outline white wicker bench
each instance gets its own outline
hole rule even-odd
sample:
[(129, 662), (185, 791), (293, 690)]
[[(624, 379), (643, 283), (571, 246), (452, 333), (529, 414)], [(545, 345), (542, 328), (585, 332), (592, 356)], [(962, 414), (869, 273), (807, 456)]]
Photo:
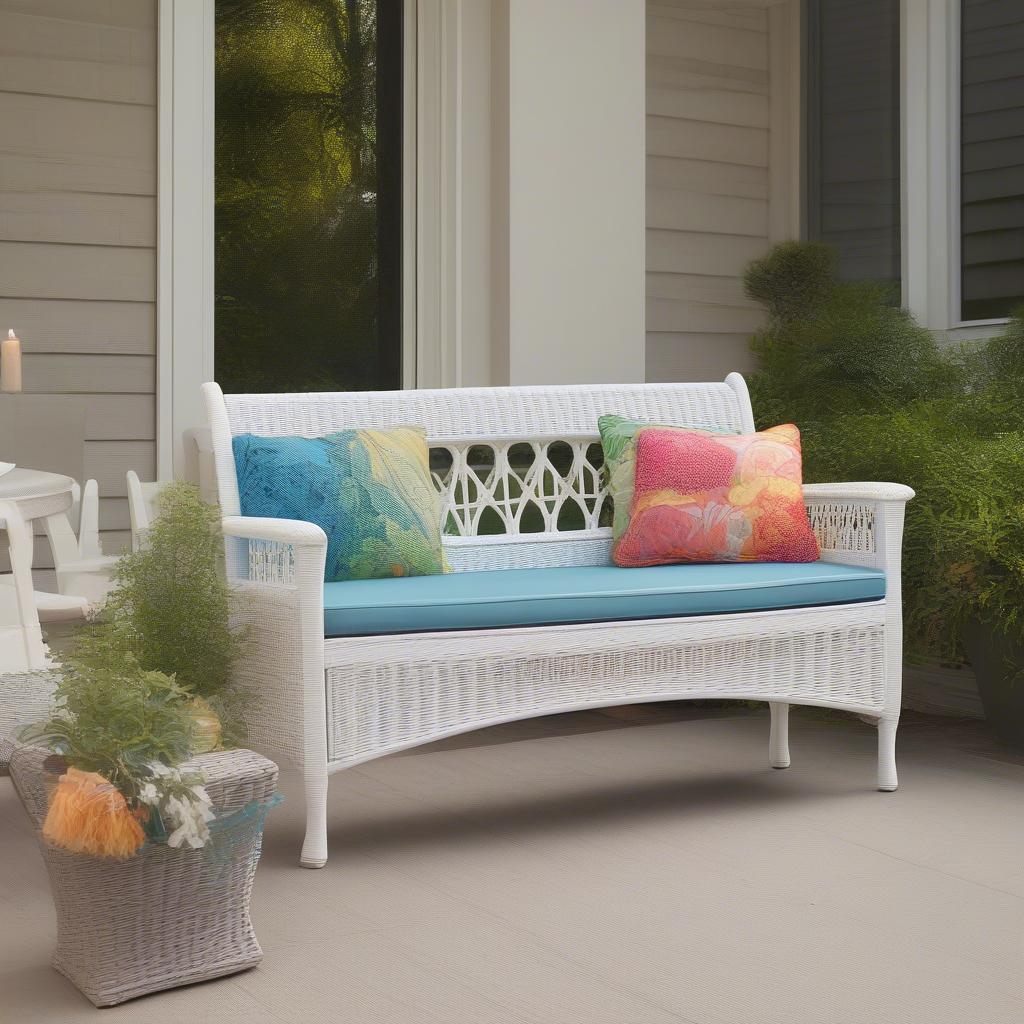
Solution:
[[(607, 564), (611, 531), (601, 524), (606, 497), (601, 482), (597, 419), (605, 412), (740, 433), (755, 429), (743, 377), (733, 373), (723, 383), (567, 386), (362, 393), (224, 396), (216, 384), (204, 385), (231, 576), (246, 596), (252, 623), (240, 682), (258, 692), (261, 706), (251, 722), (251, 744), (298, 761), (304, 773), (308, 824), (300, 863), (317, 868), (327, 861), (326, 788), (329, 774), (380, 756), (485, 725), (576, 709), (646, 701), (717, 697), (765, 700), (771, 704), (770, 764), (788, 767), (788, 704), (793, 703), (848, 709), (878, 723), (878, 788), (896, 789), (895, 745), (901, 686), (900, 552), (905, 503), (914, 492), (896, 483), (806, 485), (805, 498), (824, 560), (884, 570), (886, 598), (854, 603), (713, 615), (325, 639), (323, 585), (326, 538), (320, 527), (301, 521), (241, 518), (231, 438), (238, 434), (317, 436), (347, 428), (422, 424), (427, 430), (443, 499), (446, 553), (454, 571)], [(509, 467), (525, 443), (533, 452), (528, 472)], [(543, 531), (520, 532), (526, 509)]]

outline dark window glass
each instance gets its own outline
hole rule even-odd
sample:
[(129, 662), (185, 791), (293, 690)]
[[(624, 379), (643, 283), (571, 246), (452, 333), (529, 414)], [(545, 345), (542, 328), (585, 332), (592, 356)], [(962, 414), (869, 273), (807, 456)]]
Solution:
[(402, 47), (401, 0), (216, 0), (216, 299), (215, 354), (217, 379), (228, 392), (350, 390), (401, 386), (401, 235)]
[(1024, 4), (1019, 0), (962, 0), (961, 191), (962, 279), (962, 319), (967, 320), (1003, 318), (1024, 301)]
[(807, 217), (809, 237), (837, 248), (842, 278), (899, 283), (900, 253), (899, 0), (808, 0), (806, 11)]

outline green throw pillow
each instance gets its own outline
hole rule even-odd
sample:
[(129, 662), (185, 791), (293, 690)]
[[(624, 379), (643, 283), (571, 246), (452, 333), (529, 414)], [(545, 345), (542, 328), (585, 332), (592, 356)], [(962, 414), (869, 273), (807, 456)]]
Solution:
[(678, 424), (657, 423), (611, 414), (599, 416), (598, 425), (603, 449), (609, 492), (613, 502), (613, 538), (616, 543), (625, 532), (629, 524), (634, 491), (636, 464), (636, 442), (639, 431), (646, 427), (674, 427), (711, 433), (722, 433), (718, 430), (699, 425), (690, 427)]

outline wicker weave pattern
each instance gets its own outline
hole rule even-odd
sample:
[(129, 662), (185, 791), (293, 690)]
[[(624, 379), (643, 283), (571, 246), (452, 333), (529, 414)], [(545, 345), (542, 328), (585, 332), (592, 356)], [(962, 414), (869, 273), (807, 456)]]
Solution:
[(496, 637), (454, 634), (419, 637), (360, 638), (347, 648), (329, 641), (327, 670), (329, 751), (332, 771), (436, 738), (503, 721), (596, 706), (715, 696), (855, 707), (866, 714), (879, 714), (884, 704), (885, 676), (881, 645), (884, 628), (884, 611), (876, 605), (866, 609), (854, 608), (844, 623), (833, 611), (685, 619), (517, 630), (513, 649), (494, 654)]
[[(495, 722), (576, 708), (660, 699), (718, 696), (765, 699), (771, 707), (770, 764), (789, 765), (787, 718), (789, 702), (847, 708), (878, 720), (878, 787), (896, 788), (895, 749), (902, 672), (900, 558), (904, 505), (914, 492), (895, 484), (855, 483), (805, 486), (805, 502), (826, 559), (880, 568), (887, 574), (887, 599), (865, 604), (724, 616), (324, 640), (322, 590), (326, 537), (313, 524), (240, 517), (231, 448), (232, 434), (324, 433), (344, 428), (423, 423), (434, 448), (447, 448), (451, 466), (437, 470), (446, 519), (454, 534), (444, 538), (448, 560), (456, 571), (608, 563), (612, 531), (598, 525), (604, 495), (591, 448), (598, 416), (609, 411), (657, 422), (696, 423), (732, 432), (754, 431), (746, 384), (734, 373), (724, 383), (427, 391), (375, 394), (222, 396), (214, 384), (205, 388), (231, 572), (246, 595), (252, 641), (240, 667), (241, 682), (260, 693), (263, 704), (251, 723), (253, 742), (296, 759), (304, 771), (308, 828), (300, 862), (320, 867), (327, 858), (326, 790), (329, 773), (392, 751)], [(544, 532), (522, 533), (523, 508), (531, 502), (541, 509)], [(526, 441), (534, 460), (528, 472), (513, 468), (512, 448)], [(559, 512), (573, 504), (584, 527), (559, 529)], [(553, 445), (566, 442), (572, 455), (553, 458)], [(494, 457), (477, 459), (476, 447), (489, 448)]]
[[(256, 814), (198, 852), (151, 845), (125, 863), (68, 853), (39, 838), (57, 913), (58, 937), (52, 966), (67, 977), (97, 1006), (113, 1005), (152, 992), (227, 975), (255, 966), (263, 957), (249, 918), (249, 899), (260, 850), (263, 820)], [(207, 789), (219, 814), (238, 812), (253, 801), (268, 802), (276, 792), (277, 766), (249, 750), (197, 756), (184, 767), (206, 773)], [(38, 831), (45, 818), (48, 800), (42, 767), (47, 751), (22, 747), (12, 756), (11, 773), (18, 792)]]
[(224, 396), (234, 432), (268, 435), (290, 433), (317, 436), (340, 430), (415, 424), (424, 426), (429, 438), (552, 437), (594, 434), (598, 416), (611, 411), (636, 418), (708, 425), (737, 434), (748, 429), (742, 401), (732, 380), (718, 383), (548, 386), (339, 393)]
[(16, 748), (18, 734), (27, 725), (47, 720), (54, 710), (56, 686), (59, 680), (56, 671), (0, 674), (0, 777), (9, 774), (10, 757)]
[(873, 556), (876, 551), (874, 532), (874, 507), (864, 504), (811, 501), (805, 502), (812, 528), (817, 538), (822, 552), (839, 551)]

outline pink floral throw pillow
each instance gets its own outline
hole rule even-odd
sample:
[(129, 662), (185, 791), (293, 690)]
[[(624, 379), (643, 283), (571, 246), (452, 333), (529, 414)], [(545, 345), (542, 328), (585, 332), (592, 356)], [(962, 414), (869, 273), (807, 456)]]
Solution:
[(810, 562), (819, 558), (819, 549), (803, 503), (800, 435), (797, 426), (788, 424), (750, 435), (714, 435), (654, 426), (642, 429), (637, 436), (635, 484), (628, 527), (613, 548), (614, 561), (625, 568), (684, 562), (724, 562), (747, 561)]

